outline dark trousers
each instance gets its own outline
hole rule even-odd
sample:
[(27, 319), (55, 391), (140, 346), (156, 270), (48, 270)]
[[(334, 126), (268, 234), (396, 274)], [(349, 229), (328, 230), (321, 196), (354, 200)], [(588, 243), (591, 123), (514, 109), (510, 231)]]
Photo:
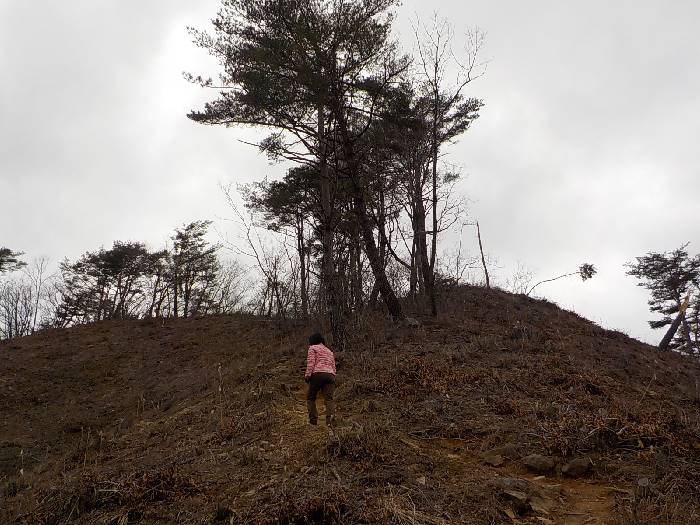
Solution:
[(328, 373), (318, 372), (311, 375), (307, 395), (307, 405), (309, 416), (309, 420), (312, 424), (316, 424), (318, 419), (318, 414), (316, 406), (316, 400), (319, 390), (323, 394), (326, 410), (326, 424), (331, 425), (333, 420), (334, 412), (334, 402), (333, 397), (335, 385), (335, 375)]

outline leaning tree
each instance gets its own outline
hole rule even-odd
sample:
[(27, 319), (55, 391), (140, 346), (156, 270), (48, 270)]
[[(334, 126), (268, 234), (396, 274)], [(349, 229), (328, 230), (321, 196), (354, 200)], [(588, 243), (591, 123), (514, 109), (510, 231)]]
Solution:
[[(662, 318), (649, 321), (650, 326), (655, 329), (671, 326), (668, 336), (663, 339), (660, 349), (672, 348), (677, 349), (686, 347), (689, 352), (698, 347), (699, 342), (697, 338), (698, 328), (695, 324), (698, 317), (696, 311), (700, 286), (700, 255), (690, 256), (687, 250), (688, 243), (671, 252), (651, 252), (636, 258), (636, 262), (627, 264), (627, 274), (641, 279), (639, 285), (650, 291), (651, 297), (648, 302), (651, 311), (660, 314)], [(682, 327), (680, 334), (676, 335), (678, 327)]]

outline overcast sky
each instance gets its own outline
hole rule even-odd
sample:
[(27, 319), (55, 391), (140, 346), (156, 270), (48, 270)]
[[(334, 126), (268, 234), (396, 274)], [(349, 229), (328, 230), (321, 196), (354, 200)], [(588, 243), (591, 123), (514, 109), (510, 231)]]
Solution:
[[(623, 264), (644, 252), (671, 250), (690, 240), (695, 251), (700, 250), (700, 223), (696, 206), (700, 192), (700, 67), (699, 3), (695, 1), (503, 1), (483, 2), (406, 0), (398, 12), (397, 30), (409, 50), (412, 17), (429, 17), (434, 9), (451, 20), (459, 34), (476, 25), (488, 33), (483, 57), (491, 60), (485, 77), (471, 85), (470, 94), (486, 101), (482, 116), (450, 153), (448, 161), (462, 167), (465, 177), (459, 188), (472, 201), (470, 215), (480, 220), (486, 249), (498, 262), (497, 277), (503, 283), (521, 261), (541, 279), (576, 270), (583, 261), (595, 264), (600, 273), (586, 284), (574, 278), (543, 286), (539, 293), (607, 327), (619, 329), (653, 343), (662, 336), (647, 329), (646, 295), (624, 271)], [(90, 0), (50, 1), (0, 0), (0, 244), (26, 252), (28, 257), (73, 258), (116, 240), (143, 240), (153, 247), (161, 247), (178, 224), (197, 219), (213, 219), (223, 231), (229, 226), (218, 218), (230, 216), (218, 186), (222, 183), (258, 180), (281, 171), (237, 139), (258, 136), (255, 132), (197, 126), (184, 115), (213, 95), (183, 81), (182, 71), (213, 73), (211, 58), (191, 44), (185, 26), (206, 27), (219, 6), (217, 0)], [(472, 233), (464, 231), (464, 244), (476, 250)]]

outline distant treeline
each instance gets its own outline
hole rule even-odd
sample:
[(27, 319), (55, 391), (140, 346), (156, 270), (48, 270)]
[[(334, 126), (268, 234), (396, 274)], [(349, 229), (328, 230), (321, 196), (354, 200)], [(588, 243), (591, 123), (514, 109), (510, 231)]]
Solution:
[(27, 335), (39, 328), (64, 327), (104, 320), (151, 317), (184, 317), (237, 311), (242, 307), (246, 293), (244, 268), (236, 261), (222, 262), (217, 253), (219, 247), (208, 242), (205, 238), (210, 222), (198, 220), (175, 231), (170, 247), (150, 252), (142, 242), (115, 242), (111, 248), (84, 253), (77, 261), (63, 260), (57, 272), (49, 274), (47, 260), (37, 260), (28, 265), (19, 259), (20, 254), (12, 252), (12, 263), (9, 256), (0, 260), (5, 262), (0, 271), (21, 270), (0, 281), (0, 339)]

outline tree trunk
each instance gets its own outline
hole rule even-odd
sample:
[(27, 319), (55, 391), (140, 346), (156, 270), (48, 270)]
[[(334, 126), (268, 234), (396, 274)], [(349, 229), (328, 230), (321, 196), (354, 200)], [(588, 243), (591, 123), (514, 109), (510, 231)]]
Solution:
[(329, 320), (333, 337), (333, 344), (336, 350), (340, 351), (344, 350), (344, 333), (342, 311), (338, 292), (335, 268), (333, 210), (333, 201), (331, 193), (331, 183), (327, 159), (325, 131), (325, 113), (324, 106), (320, 105), (318, 109), (318, 127), (317, 132), (318, 138), (320, 186), (322, 214), (321, 239), (323, 252), (321, 264), (322, 288), (324, 293)]
[(350, 247), (350, 264), (353, 300), (353, 307), (355, 312), (361, 311), (363, 304), (362, 275), (361, 244), (359, 232), (359, 225), (355, 224), (353, 230), (353, 241)]
[(414, 205), (415, 211), (414, 215), (415, 227), (415, 232), (417, 235), (417, 252), (419, 268), (421, 276), (420, 283), (422, 283), (423, 291), (428, 298), (431, 304), (431, 314), (433, 310), (434, 284), (433, 273), (428, 255), (426, 221), (426, 213), (423, 201), (422, 192), (417, 191), (414, 196), (415, 201)]
[(432, 240), (430, 266), (430, 284), (427, 290), (429, 296), (431, 308), (431, 315), (437, 316), (437, 309), (435, 291), (435, 272), (438, 230), (437, 205), (438, 207), (437, 182), (438, 149), (439, 151), (438, 135), (439, 99), (439, 93), (436, 91), (435, 95), (434, 108), (432, 138), (433, 143), (432, 176)]
[[(389, 241), (386, 234), (386, 209), (384, 191), (382, 187), (379, 191), (379, 207), (377, 215), (378, 219), (378, 227), (380, 231), (380, 235), (378, 237), (378, 244), (379, 258), (381, 265), (384, 269), (386, 271), (388, 256), (387, 254)], [(358, 260), (359, 262), (360, 245), (359, 230), (356, 242), (358, 247)], [(376, 281), (372, 291), (378, 294), (379, 290), (376, 285)], [(375, 305), (376, 303), (376, 294), (375, 296)], [(360, 227), (358, 221), (358, 229)], [(360, 286), (361, 284), (361, 277), (360, 279)]]
[(176, 319), (179, 316), (178, 303), (179, 267), (178, 269), (179, 264), (177, 261), (175, 264), (175, 270), (173, 278), (173, 314)]
[(367, 209), (363, 188), (359, 179), (359, 170), (357, 165), (353, 148), (348, 132), (347, 123), (341, 109), (337, 116), (342, 139), (342, 147), (353, 190), (353, 204), (360, 227), (365, 249), (377, 286), (392, 319), (397, 320), (403, 317), (401, 306), (388, 280), (385, 267), (381, 259), (375, 240), (373, 227)]
[(362, 189), (355, 185), (354, 206), (357, 213), (359, 222), (367, 256), (374, 275), (377, 287), (386, 305), (390, 315), (395, 320), (402, 318), (402, 311), (401, 306), (387, 278), (385, 268), (382, 262), (375, 242), (374, 233), (371, 222), (366, 209), (366, 203), (362, 194)]
[(160, 284), (160, 274), (155, 275), (156, 279), (153, 287), (153, 291), (151, 295), (151, 299), (148, 311), (148, 317), (150, 318), (154, 317), (155, 308), (156, 304), (158, 288)]
[(416, 297), (417, 292), (418, 280), (417, 264), (416, 263), (417, 259), (416, 254), (417, 240), (414, 231), (414, 235), (412, 244), (410, 264), (410, 275), (409, 294), (414, 302)]
[(190, 291), (191, 293), (190, 286), (190, 277), (187, 272), (184, 280), (183, 313), (183, 318), (187, 318), (189, 315)]
[(680, 305), (679, 311), (677, 316), (672, 323), (664, 337), (660, 343), (658, 349), (661, 351), (666, 351), (677, 331), (679, 327), (685, 320), (685, 312), (689, 303), (689, 299), (686, 299), (684, 303)]
[(490, 280), (484, 254), (482, 242), (480, 232), (480, 228), (478, 220), (477, 222), (477, 231), (482, 263), (484, 269), (487, 289), (490, 289)]
[(373, 287), (371, 291), (368, 303), (370, 308), (374, 310), (375, 309), (376, 309), (378, 305), (379, 290), (376, 280), (373, 285)]
[(413, 253), (412, 274), (415, 272), (417, 283), (417, 294), (422, 297), (425, 293), (425, 285), (423, 264), (424, 256), (427, 252), (425, 233), (425, 210), (422, 193), (422, 186), (424, 169), (422, 164), (418, 162), (414, 165), (412, 172), (412, 179), (410, 184), (411, 190), (411, 210), (412, 212), (411, 221), (413, 232)]
[(689, 352), (693, 350), (693, 343), (691, 337), (691, 329), (687, 320), (686, 316), (684, 315), (682, 320), (683, 332)]
[(300, 265), (300, 287), (302, 316), (305, 320), (308, 316), (308, 288), (307, 281), (306, 258), (306, 251), (304, 235), (304, 222), (303, 217), (297, 217), (297, 247)]

